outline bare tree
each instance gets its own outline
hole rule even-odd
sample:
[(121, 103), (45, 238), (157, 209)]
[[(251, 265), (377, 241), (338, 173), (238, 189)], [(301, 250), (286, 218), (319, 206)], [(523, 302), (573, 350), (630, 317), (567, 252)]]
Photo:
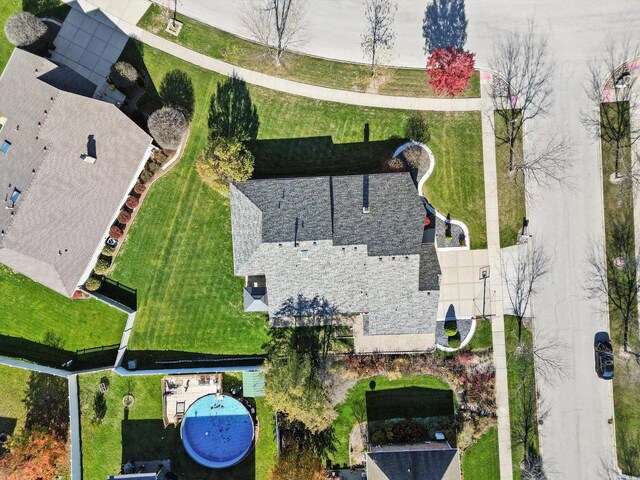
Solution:
[(397, 5), (388, 0), (366, 0), (364, 4), (366, 22), (365, 31), (362, 37), (361, 47), (364, 55), (370, 59), (371, 67), (371, 77), (375, 75), (381, 52), (392, 50), (396, 35), (392, 27), (397, 9)]
[(253, 2), (245, 4), (242, 20), (245, 27), (257, 42), (263, 45), (273, 57), (277, 66), (281, 66), (283, 53), (289, 48), (302, 44), (306, 40), (305, 31), (306, 27), (303, 0), (265, 0), (260, 4)]
[(172, 108), (162, 108), (152, 113), (148, 120), (148, 127), (151, 134), (156, 141), (163, 149), (174, 150), (178, 148), (183, 139), (188, 127), (188, 123), (184, 115), (179, 110)]
[(599, 139), (603, 142), (613, 144), (615, 152), (615, 159), (614, 174), (616, 178), (620, 177), (621, 166), (620, 162), (628, 149), (637, 142), (640, 137), (640, 125), (633, 125), (632, 116), (638, 105), (638, 90), (636, 84), (637, 76), (631, 73), (628, 62), (638, 59), (640, 55), (637, 45), (627, 40), (616, 41), (609, 39), (606, 44), (604, 52), (600, 58), (591, 62), (590, 67), (590, 74), (585, 89), (592, 103), (592, 108), (582, 112), (581, 118), (582, 122), (595, 139)]
[(537, 246), (532, 249), (530, 256), (527, 249), (521, 248), (516, 257), (508, 261), (503, 258), (502, 265), (503, 275), (509, 299), (514, 315), (518, 322), (518, 341), (521, 342), (522, 336), (522, 323), (528, 309), (531, 297), (535, 291), (535, 287), (539, 279), (548, 273), (550, 260), (541, 246)]
[[(587, 292), (590, 298), (598, 298), (607, 304), (613, 312), (618, 314), (622, 322), (624, 331), (623, 342), (624, 351), (628, 352), (628, 342), (630, 323), (638, 324), (638, 294), (639, 286), (637, 278), (638, 268), (640, 264), (640, 254), (635, 251), (635, 245), (633, 221), (630, 211), (618, 218), (613, 220), (607, 248), (596, 248), (592, 253), (589, 259), (589, 272), (586, 287)], [(615, 314), (610, 318), (619, 318)]]
[(541, 456), (537, 454), (533, 454), (524, 459), (522, 463), (521, 478), (523, 480), (545, 480), (548, 478), (543, 461)]
[(554, 65), (548, 51), (546, 38), (536, 34), (532, 22), (525, 31), (512, 31), (496, 41), (490, 66), (495, 73), (491, 94), (497, 119), (493, 121), (496, 137), (509, 146), (509, 171), (514, 172), (518, 161), (523, 162), (517, 156), (516, 146), (519, 136), (525, 134), (524, 125), (537, 116), (546, 114), (551, 102), (551, 82)]

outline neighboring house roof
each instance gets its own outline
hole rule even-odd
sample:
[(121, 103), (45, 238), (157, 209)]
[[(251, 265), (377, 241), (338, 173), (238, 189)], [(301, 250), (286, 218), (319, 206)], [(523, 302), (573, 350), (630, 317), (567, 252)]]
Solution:
[[(281, 307), (288, 298), (300, 295), (306, 298), (324, 297), (342, 313), (365, 313), (364, 331), (366, 335), (393, 334), (434, 333), (438, 299), (438, 276), (440, 269), (435, 253), (429, 257), (433, 264), (431, 270), (424, 264), (421, 271), (420, 261), (425, 209), (409, 173), (256, 180), (231, 185), (230, 192), (235, 275), (266, 275), (269, 316), (277, 319)], [(420, 288), (422, 283), (431, 287), (431, 292)], [(421, 277), (434, 277), (423, 282)]]
[[(5, 118), (0, 134), (0, 143), (9, 142), (8, 150), (0, 155), (0, 184), (5, 191), (4, 204), (0, 212), (0, 262), (66, 296), (72, 295), (86, 271), (123, 201), (144, 164), (151, 138), (113, 105), (80, 95), (89, 91), (89, 82), (71, 70), (16, 48), (0, 79), (0, 115)], [(95, 164), (84, 161), (82, 155), (96, 157)], [(16, 202), (11, 197), (16, 189), (21, 191)]]
[(367, 480), (460, 480), (461, 476), (460, 471), (459, 453), (457, 449), (435, 449), (397, 450), (389, 449), (367, 453)]

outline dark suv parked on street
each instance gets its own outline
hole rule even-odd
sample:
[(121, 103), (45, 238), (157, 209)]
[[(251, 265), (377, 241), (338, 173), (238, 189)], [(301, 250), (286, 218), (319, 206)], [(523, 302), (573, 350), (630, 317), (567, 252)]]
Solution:
[(595, 360), (595, 365), (596, 371), (599, 377), (605, 379), (612, 379), (614, 376), (614, 361), (613, 350), (609, 335), (607, 332), (598, 332), (595, 336), (594, 340)]

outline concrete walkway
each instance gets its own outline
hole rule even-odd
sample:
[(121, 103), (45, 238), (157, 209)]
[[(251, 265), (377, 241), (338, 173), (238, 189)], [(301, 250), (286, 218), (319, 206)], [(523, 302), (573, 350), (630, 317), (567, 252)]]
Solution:
[(494, 362), (496, 371), (496, 398), (498, 421), (498, 433), (500, 472), (500, 479), (505, 480), (512, 480), (511, 436), (509, 410), (509, 397), (507, 377), (507, 369), (503, 304), (503, 287), (499, 230), (498, 193), (495, 142), (495, 137), (490, 119), (493, 114), (493, 105), (489, 94), (489, 90), (492, 78), (490, 74), (483, 73), (481, 77), (481, 87), (483, 106), (482, 125), (485, 193), (488, 253), (490, 269), (490, 284), (493, 291), (492, 300), (492, 325)]
[[(140, 17), (140, 5), (148, 4), (147, 0), (90, 0), (63, 0), (74, 8), (79, 9), (91, 17), (102, 17), (101, 10), (124, 34), (138, 39), (148, 45), (208, 70), (227, 76), (235, 74), (248, 83), (281, 92), (326, 101), (362, 106), (411, 110), (452, 111), (478, 111), (481, 107), (481, 100), (477, 98), (454, 99), (446, 98), (423, 98), (388, 96), (332, 89), (284, 79), (242, 68), (201, 54), (135, 26)], [(122, 8), (122, 1), (127, 2), (128, 8)]]

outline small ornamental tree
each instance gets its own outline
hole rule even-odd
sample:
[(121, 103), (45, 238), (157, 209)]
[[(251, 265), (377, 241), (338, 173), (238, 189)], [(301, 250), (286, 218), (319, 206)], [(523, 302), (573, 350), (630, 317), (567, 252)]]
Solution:
[(474, 72), (474, 58), (475, 54), (470, 53), (462, 49), (447, 48), (445, 49), (436, 49), (432, 53), (427, 64), (427, 72), (430, 78), (429, 85), (436, 94), (445, 94), (450, 97), (453, 97), (461, 94), (469, 83), (470, 79)]
[(132, 210), (138, 207), (139, 203), (139, 200), (133, 196), (129, 196), (126, 201), (125, 204), (126, 207), (132, 209)]
[(5, 34), (10, 43), (33, 53), (40, 53), (44, 51), (48, 40), (48, 28), (44, 22), (30, 12), (19, 12), (9, 17), (4, 27)]
[(150, 133), (163, 150), (176, 150), (179, 146), (187, 130), (188, 126), (187, 120), (183, 113), (176, 109), (167, 107), (157, 110), (151, 114), (148, 120), (148, 126)]
[(135, 85), (139, 78), (139, 73), (135, 67), (127, 62), (119, 61), (114, 64), (111, 67), (110, 79), (116, 87), (121, 88), (124, 90), (131, 90)]
[(100, 288), (102, 282), (99, 278), (92, 276), (85, 282), (85, 288), (86, 290), (91, 292), (96, 291)]
[(116, 226), (112, 226), (109, 231), (109, 236), (112, 238), (117, 239), (115, 240), (122, 238), (123, 234), (123, 230), (120, 227)]
[(233, 182), (244, 181), (249, 179), (253, 173), (254, 165), (254, 158), (251, 152), (239, 140), (220, 137), (212, 141), (207, 149), (200, 153), (196, 161), (196, 168), (202, 180), (213, 189), (225, 195), (228, 191), (228, 183)]
[(124, 210), (120, 212), (117, 218), (118, 222), (124, 224), (128, 223), (131, 219), (131, 214), (125, 210)]

